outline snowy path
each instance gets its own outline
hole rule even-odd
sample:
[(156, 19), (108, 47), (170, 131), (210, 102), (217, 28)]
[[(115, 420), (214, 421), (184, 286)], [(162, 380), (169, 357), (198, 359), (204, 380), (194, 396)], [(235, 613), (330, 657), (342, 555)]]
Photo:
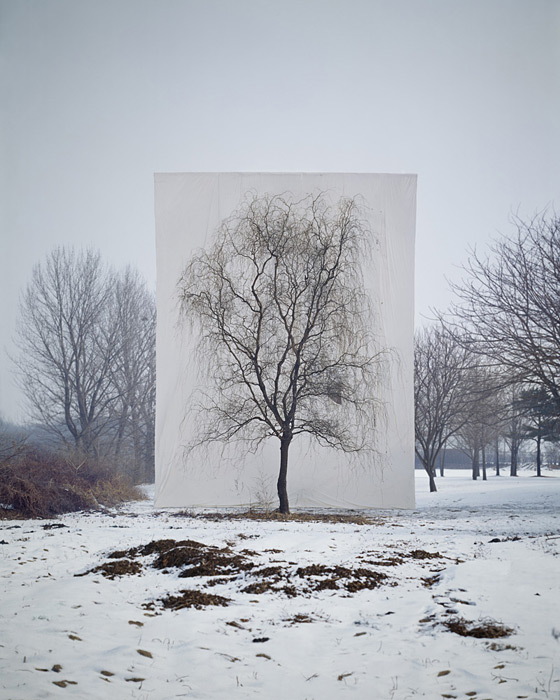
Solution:
[[(374, 512), (375, 525), (304, 522), (214, 521), (177, 517), (169, 512), (155, 512), (149, 502), (131, 504), (112, 514), (72, 514), (53, 521), (0, 521), (0, 700), (26, 700), (58, 697), (163, 700), (180, 697), (213, 700), (240, 698), (320, 700), (349, 696), (366, 700), (403, 700), (407, 698), (464, 698), (508, 700), (520, 697), (560, 699), (560, 476), (505, 478), (473, 483), (467, 476), (450, 475), (439, 481), (440, 493), (428, 495), (426, 478), (419, 473), (416, 511)], [(282, 593), (245, 594), (241, 589), (252, 580), (250, 572), (203, 590), (232, 599), (230, 605), (178, 610), (146, 609), (143, 604), (187, 588), (202, 588), (206, 578), (179, 578), (177, 568), (167, 573), (150, 567), (150, 557), (136, 557), (143, 565), (142, 573), (109, 579), (97, 573), (75, 577), (105, 562), (108, 554), (165, 538), (194, 541), (246, 554), (258, 567), (279, 566), (301, 595), (290, 597)], [(389, 576), (379, 587), (350, 593), (344, 589), (307, 590), (296, 570), (313, 565), (369, 568)], [(460, 636), (444, 628), (443, 621), (460, 619), (479, 623), (488, 617), (516, 630), (514, 635), (494, 640)], [(440, 554), (440, 558), (424, 558), (424, 552)]]

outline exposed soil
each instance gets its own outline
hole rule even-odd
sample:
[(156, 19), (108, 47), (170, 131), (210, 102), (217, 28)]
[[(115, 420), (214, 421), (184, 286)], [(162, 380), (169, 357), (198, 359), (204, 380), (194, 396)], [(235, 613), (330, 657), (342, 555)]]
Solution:
[[(240, 593), (256, 596), (264, 594), (279, 594), (287, 597), (308, 596), (323, 590), (338, 592), (346, 595), (377, 588), (382, 585), (397, 585), (396, 580), (370, 566), (396, 566), (411, 558), (419, 562), (442, 558), (438, 553), (421, 550), (391, 554), (369, 552), (357, 558), (360, 566), (342, 565), (330, 566), (315, 564), (299, 567), (295, 561), (275, 562), (271, 565), (259, 566), (259, 554), (249, 549), (237, 551), (232, 548), (233, 541), (222, 548), (191, 540), (160, 539), (130, 549), (113, 551), (107, 555), (108, 561), (80, 575), (100, 573), (111, 580), (118, 576), (139, 574), (148, 566), (165, 574), (175, 571), (179, 578), (202, 579), (198, 584), (201, 588), (184, 590), (178, 595), (171, 595), (146, 604), (147, 609), (152, 609), (156, 606), (176, 610), (187, 607), (201, 608), (207, 605), (228, 605), (229, 599), (200, 590), (223, 584), (233, 584)], [(460, 634), (461, 625), (456, 619), (445, 624), (450, 629)], [(422, 580), (425, 586), (430, 586), (437, 582), (437, 576)], [(366, 561), (365, 557), (377, 554), (379, 560)], [(476, 636), (478, 630), (474, 629), (470, 636)]]
[(458, 617), (452, 619), (446, 620), (442, 623), (445, 627), (456, 634), (465, 637), (469, 637), (489, 639), (501, 638), (510, 636), (516, 632), (513, 629), (494, 620), (489, 619), (476, 622), (469, 621), (462, 618)]
[(307, 580), (311, 588), (318, 591), (328, 589), (336, 590), (342, 587), (350, 593), (365, 589), (374, 589), (387, 580), (388, 576), (384, 573), (379, 572), (361, 567), (357, 568), (349, 568), (341, 566), (328, 567), (323, 565), (316, 564), (296, 569), (296, 575)]
[(430, 552), (423, 550), (412, 550), (406, 554), (407, 557), (418, 560), (435, 559), (441, 559), (442, 555), (436, 552)]
[(286, 618), (282, 621), (292, 624), (290, 625), (306, 623), (310, 623), (314, 622), (314, 618), (306, 614), (302, 613), (299, 613), (290, 618)]
[(254, 595), (260, 595), (260, 594), (278, 589), (274, 587), (273, 583), (269, 581), (261, 581), (250, 584), (242, 589), (241, 588), (242, 592)]
[(308, 522), (345, 523), (357, 525), (382, 525), (386, 521), (382, 519), (362, 515), (358, 513), (314, 513), (302, 511), (296, 511), (289, 514), (284, 514), (274, 511), (255, 509), (237, 513), (233, 512), (228, 513), (220, 512), (195, 513), (184, 511), (173, 513), (174, 517), (184, 517), (211, 520), (246, 520), (294, 522)]
[[(158, 599), (164, 609), (179, 610), (185, 608), (190, 608), (201, 609), (209, 605), (220, 606), (227, 606), (231, 600), (222, 596), (210, 594), (196, 589), (186, 589), (180, 591), (178, 595), (171, 595)], [(152, 611), (155, 607), (155, 602), (144, 604), (143, 608)]]
[(105, 577), (113, 581), (117, 576), (132, 575), (140, 574), (143, 568), (141, 563), (124, 558), (117, 561), (110, 561), (100, 565), (86, 572), (79, 574), (75, 574), (75, 576), (84, 576), (91, 573), (93, 574), (100, 573)]

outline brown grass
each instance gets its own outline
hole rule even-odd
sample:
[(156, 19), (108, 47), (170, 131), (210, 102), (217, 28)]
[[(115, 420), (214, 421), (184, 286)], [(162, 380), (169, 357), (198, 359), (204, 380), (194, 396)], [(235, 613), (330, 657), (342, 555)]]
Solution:
[(442, 622), (444, 626), (451, 631), (461, 636), (466, 637), (489, 639), (501, 638), (510, 636), (515, 633), (514, 629), (494, 620), (490, 619), (481, 620), (477, 622), (469, 621), (459, 617)]
[[(158, 600), (165, 609), (177, 610), (185, 608), (190, 608), (201, 609), (206, 606), (210, 605), (219, 606), (227, 606), (231, 600), (222, 596), (210, 594), (199, 590), (187, 589), (179, 592), (179, 595), (170, 595)], [(150, 603), (143, 606), (147, 609), (153, 609), (154, 605)]]
[(142, 493), (123, 477), (113, 472), (106, 466), (99, 465), (93, 460), (80, 460), (78, 468), (62, 455), (41, 450), (26, 449), (22, 454), (11, 460), (0, 464), (0, 519), (45, 518), (68, 512), (97, 509), (101, 506), (111, 507), (125, 501), (142, 499)]
[(174, 517), (186, 517), (217, 521), (222, 520), (245, 520), (291, 522), (316, 522), (359, 525), (381, 525), (385, 522), (380, 518), (367, 516), (357, 513), (316, 513), (304, 511), (296, 511), (289, 514), (283, 514), (276, 511), (271, 511), (251, 509), (243, 512), (217, 512), (195, 513), (188, 511), (175, 512)]
[[(385, 573), (364, 567), (327, 566), (318, 563), (299, 568), (294, 561), (284, 565), (264, 566), (253, 560), (259, 555), (249, 550), (235, 551), (229, 546), (221, 548), (191, 540), (161, 539), (126, 550), (117, 550), (107, 554), (108, 561), (79, 575), (100, 573), (111, 579), (117, 576), (141, 574), (145, 566), (167, 573), (178, 569), (177, 578), (202, 579), (198, 584), (207, 588), (220, 584), (238, 582), (236, 586), (240, 592), (254, 596), (269, 593), (287, 597), (308, 596), (318, 591), (329, 590), (345, 595), (352, 594), (367, 589), (374, 589), (382, 585), (397, 585)], [(207, 605), (227, 605), (227, 599), (197, 590), (181, 590), (181, 595), (158, 599), (144, 606), (152, 611), (160, 606), (177, 610), (184, 607), (202, 608)], [(137, 560), (142, 557), (152, 557), (142, 564)]]
[(79, 574), (75, 574), (75, 576), (84, 576), (90, 573), (100, 573), (105, 577), (114, 580), (116, 576), (131, 575), (136, 575), (142, 572), (142, 565), (138, 562), (125, 559), (121, 559), (119, 560), (106, 562), (86, 572)]

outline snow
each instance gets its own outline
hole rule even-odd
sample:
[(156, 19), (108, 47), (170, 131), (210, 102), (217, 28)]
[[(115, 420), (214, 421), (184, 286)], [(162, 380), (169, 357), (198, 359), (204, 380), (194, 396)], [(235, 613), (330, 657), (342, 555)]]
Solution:
[[(504, 700), (515, 698), (560, 698), (560, 472), (549, 472), (540, 480), (526, 472), (516, 479), (504, 476), (473, 482), (465, 472), (450, 472), (438, 481), (438, 493), (430, 494), (424, 473), (417, 473), (417, 508), (413, 511), (373, 511), (374, 524), (237, 520), (205, 520), (154, 509), (149, 500), (104, 513), (72, 514), (48, 521), (0, 521), (0, 700), (60, 697), (161, 700), (184, 697), (213, 700), (247, 698), (327, 700), (340, 697), (394, 700), (447, 697)], [(164, 538), (190, 539), (240, 552), (250, 549), (259, 565), (284, 566), (302, 594), (294, 597), (268, 592), (257, 595), (241, 592), (247, 575), (206, 589), (203, 578), (179, 578), (176, 568), (167, 573), (145, 566), (140, 574), (109, 579), (97, 573), (82, 574), (107, 561), (107, 554)], [(388, 581), (373, 590), (348, 591), (328, 589), (306, 593), (295, 569), (313, 564), (369, 567), (388, 575)], [(193, 586), (232, 599), (228, 607), (210, 606), (200, 609), (145, 609), (143, 604)], [(515, 629), (510, 637), (487, 639), (460, 636), (443, 627), (444, 620), (459, 618), (478, 623), (489, 619)], [(417, 559), (409, 554), (415, 550), (440, 554), (441, 558)], [(393, 565), (365, 564), (399, 558), (403, 563)]]

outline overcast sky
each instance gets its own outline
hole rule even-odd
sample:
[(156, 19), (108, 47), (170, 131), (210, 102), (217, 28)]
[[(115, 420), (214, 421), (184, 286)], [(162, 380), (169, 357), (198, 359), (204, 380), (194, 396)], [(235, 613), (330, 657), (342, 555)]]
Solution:
[(491, 237), (511, 230), (508, 220), (512, 210), (527, 216), (560, 200), (560, 0), (0, 0), (1, 119), (0, 154), (0, 414), (9, 419), (23, 419), (21, 399), (13, 384), (9, 360), (19, 297), (33, 267), (58, 243), (97, 247), (112, 264), (137, 266), (155, 288), (153, 173), (173, 171), (301, 171), (418, 173), (416, 308), (418, 324), (432, 307), (444, 308), (450, 300), (446, 277), (457, 279), (469, 245), (483, 247)]

